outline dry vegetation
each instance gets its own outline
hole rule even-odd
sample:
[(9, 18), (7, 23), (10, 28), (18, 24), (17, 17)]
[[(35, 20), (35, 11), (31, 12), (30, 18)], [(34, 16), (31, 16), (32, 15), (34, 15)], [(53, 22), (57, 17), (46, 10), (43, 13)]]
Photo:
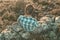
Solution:
[(38, 9), (40, 12), (38, 16), (39, 18), (45, 15), (50, 15), (51, 14), (56, 16), (60, 16), (60, 0), (32, 0), (34, 1), (30, 0), (26, 0), (25, 1), (23, 0), (18, 1), (20, 0), (18, 0), (14, 1), (16, 0), (13, 1), (9, 0), (11, 1), (7, 0), (9, 1), (4, 0), (6, 1), (3, 0), (1, 1), (0, 2), (0, 27), (5, 27), (6, 25), (10, 25), (15, 22), (16, 22), (19, 15), (21, 14), (19, 13), (20, 9), (23, 9), (24, 10), (25, 5), (31, 3), (33, 6), (34, 4), (35, 9)]
[[(51, 17), (51, 15), (55, 17), (58, 16), (60, 16), (60, 0), (15, 0), (17, 1), (13, 0), (15, 1), (11, 0), (0, 0), (0, 32), (4, 29), (5, 29), (7, 25), (11, 25), (16, 22), (17, 22), (17, 19), (21, 13), (20, 10), (23, 10), (22, 12), (24, 13), (24, 9), (27, 4), (32, 4), (36, 10), (37, 9), (38, 9), (38, 13), (37, 11), (38, 15), (35, 15), (39, 21), (40, 19), (40, 18), (46, 15), (50, 15)], [(37, 37), (38, 35), (35, 37), (38, 39)], [(33, 16), (35, 14), (34, 12)], [(33, 35), (32, 34), (32, 36), (33, 36)], [(41, 39), (42, 39), (42, 38), (41, 37)]]

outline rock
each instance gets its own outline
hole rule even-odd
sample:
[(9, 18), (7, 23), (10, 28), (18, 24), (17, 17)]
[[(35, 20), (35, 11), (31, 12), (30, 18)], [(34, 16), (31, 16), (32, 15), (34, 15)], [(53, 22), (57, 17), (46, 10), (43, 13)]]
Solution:
[(49, 35), (50, 39), (51, 40), (56, 40), (57, 38), (56, 34), (52, 31), (51, 31)]
[[(35, 35), (32, 35), (33, 36), (33, 39), (31, 38), (31, 40), (33, 40), (34, 39), (34, 40), (37, 40), (35, 39), (36, 38), (40, 40), (39, 38), (40, 38), (40, 36), (42, 35), (42, 36), (44, 36), (44, 37), (41, 37), (42, 40), (44, 39), (44, 40), (48, 40), (46, 38), (48, 36), (49, 37), (49, 35), (51, 35), (50, 38), (49, 38), (50, 40), (58, 40), (60, 38), (60, 0), (14, 0), (12, 1), (12, 0), (0, 0), (0, 40), (23, 40), (23, 39), (25, 40), (26, 39), (28, 40), (31, 37), (31, 34), (29, 32), (25, 32), (24, 29), (20, 27), (20, 25), (17, 24), (12, 24), (17, 21), (18, 16), (21, 15), (21, 14), (24, 15), (24, 10), (26, 5), (28, 5), (28, 4), (32, 4), (36, 10), (37, 9), (39, 12), (37, 12), (32, 15), (36, 14), (36, 13), (40, 13), (37, 15), (38, 17), (36, 17), (36, 15), (35, 16), (38, 20), (40, 20), (40, 27), (37, 28), (35, 29), (33, 34), (35, 33), (38, 34), (38, 33), (41, 33), (41, 35), (39, 35), (39, 37), (37, 36), (35, 37)], [(58, 37), (58, 39), (55, 39), (56, 38), (56, 36)], [(46, 15), (49, 15), (49, 16), (46, 16)], [(59, 30), (57, 31), (57, 29)], [(57, 36), (57, 35), (59, 35), (59, 36)], [(40, 19), (40, 18), (42, 18)], [(52, 22), (52, 21), (54, 21)], [(51, 32), (51, 31), (53, 31)], [(56, 34), (58, 34), (56, 35)], [(46, 36), (46, 35), (48, 35)], [(52, 16), (51, 16), (52, 15)], [(56, 18), (55, 17), (56, 17)], [(8, 29), (8, 30), (7, 30)], [(55, 36), (55, 37), (54, 37)], [(35, 37), (35, 38), (34, 37)]]
[(55, 22), (58, 27), (60, 26), (60, 16), (59, 16), (55, 18)]
[(40, 17), (40, 21), (43, 21), (49, 23), (50, 22), (51, 24), (52, 20), (50, 17), (45, 16), (41, 18)]
[(60, 23), (60, 16), (59, 16), (55, 18), (55, 21), (56, 23)]
[(40, 26), (34, 29), (33, 33), (36, 34), (40, 34), (42, 32), (43, 28), (41, 25)]
[(23, 38), (28, 39), (30, 38), (30, 33), (28, 32), (24, 33), (22, 35)]
[(50, 33), (50, 37), (55, 37), (56, 35), (52, 30)]
[(0, 32), (0, 40), (2, 40), (3, 36), (2, 32), (1, 34)]
[[(7, 26), (7, 29), (4, 30), (0, 33), (2, 33), (5, 40), (13, 40), (11, 39), (20, 40), (22, 38), (21, 35), (20, 33), (19, 35), (19, 31), (21, 33), (22, 30), (19, 25), (16, 24), (14, 25)], [(24, 35), (24, 34), (23, 33), (23, 35)]]
[(48, 25), (45, 23), (42, 24), (43, 30), (44, 30), (48, 29)]

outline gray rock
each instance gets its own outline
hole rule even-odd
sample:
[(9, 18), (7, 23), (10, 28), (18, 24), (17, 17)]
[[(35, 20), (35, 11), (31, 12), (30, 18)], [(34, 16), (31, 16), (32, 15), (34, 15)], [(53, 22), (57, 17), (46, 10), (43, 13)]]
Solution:
[(30, 38), (30, 33), (28, 32), (24, 33), (22, 35), (23, 38), (28, 39)]
[[(14, 40), (19, 40), (23, 37), (21, 37), (21, 33), (23, 33), (22, 30), (22, 28), (17, 24), (13, 25), (8, 25), (6, 29), (1, 32), (2, 33), (5, 40), (11, 40), (16, 39)], [(20, 35), (19, 33), (20, 31)]]
[(60, 16), (59, 16), (55, 18), (55, 21), (56, 23), (60, 23)]
[(3, 38), (3, 34), (1, 32), (0, 35), (0, 40), (4, 40), (1, 38)]
[(50, 39), (51, 40), (56, 40), (57, 38), (57, 36), (52, 30), (49, 35)]

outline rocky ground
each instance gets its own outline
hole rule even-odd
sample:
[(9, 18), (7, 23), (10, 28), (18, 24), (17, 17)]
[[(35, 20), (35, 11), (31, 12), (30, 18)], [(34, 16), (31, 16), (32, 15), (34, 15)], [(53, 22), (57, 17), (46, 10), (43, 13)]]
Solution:
[[(16, 1), (12, 1), (10, 0), (10, 1), (6, 1), (6, 0), (4, 1), (4, 0), (0, 0), (0, 40), (26, 40), (26, 39), (28, 40), (30, 39), (30, 40), (35, 40), (36, 37), (36, 40), (60, 40), (59, 38), (60, 38), (60, 29), (59, 28), (60, 28), (60, 0), (16, 0)], [(12, 25), (15, 24), (17, 22), (17, 19), (19, 17), (19, 15), (23, 14), (22, 15), (24, 14), (24, 9), (26, 5), (30, 4), (34, 6), (35, 9), (33, 14), (33, 16), (37, 18), (37, 20), (39, 20), (40, 21), (40, 23), (43, 23), (41, 24), (42, 26), (44, 25), (46, 28), (47, 26), (52, 27), (53, 31), (50, 31), (48, 32), (48, 35), (50, 35), (50, 34), (53, 35), (53, 36), (45, 36), (46, 34), (42, 32), (42, 34), (39, 36), (38, 35), (34, 37), (34, 35), (31, 34), (31, 36), (32, 38), (30, 38), (30, 34), (28, 32), (24, 32), (22, 28), (19, 29), (20, 26), (17, 24), (16, 25)], [(58, 31), (56, 31), (56, 27), (58, 28)], [(24, 35), (28, 34), (27, 36), (24, 36)], [(16, 32), (16, 29), (18, 32)], [(15, 29), (13, 30), (13, 28)], [(18, 36), (17, 34), (19, 34)], [(53, 34), (55, 34), (54, 36)], [(29, 37), (29, 39), (27, 39)], [(2, 39), (3, 37), (4, 39)], [(45, 24), (48, 24), (48, 25)], [(4, 35), (4, 36), (1, 35)], [(46, 23), (46, 22), (48, 22)], [(17, 26), (19, 26), (17, 27)], [(22, 29), (20, 30), (20, 29)], [(11, 35), (11, 34), (13, 34)], [(23, 36), (21, 37), (21, 36)], [(13, 37), (15, 37), (13, 38)], [(24, 38), (26, 38), (24, 39)], [(57, 38), (55, 39), (55, 38)], [(12, 28), (12, 29), (11, 29)], [(11, 31), (12, 31), (12, 32)], [(56, 31), (56, 32), (55, 31)], [(36, 35), (36, 34), (35, 34)], [(1, 37), (2, 36), (2, 37)]]

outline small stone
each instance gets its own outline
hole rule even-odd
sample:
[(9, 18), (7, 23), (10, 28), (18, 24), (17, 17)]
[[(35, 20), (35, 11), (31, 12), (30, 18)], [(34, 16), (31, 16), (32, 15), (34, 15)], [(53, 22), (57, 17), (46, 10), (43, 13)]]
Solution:
[(26, 32), (27, 33), (23, 33), (22, 36), (23, 38), (28, 39), (30, 37), (30, 33)]

